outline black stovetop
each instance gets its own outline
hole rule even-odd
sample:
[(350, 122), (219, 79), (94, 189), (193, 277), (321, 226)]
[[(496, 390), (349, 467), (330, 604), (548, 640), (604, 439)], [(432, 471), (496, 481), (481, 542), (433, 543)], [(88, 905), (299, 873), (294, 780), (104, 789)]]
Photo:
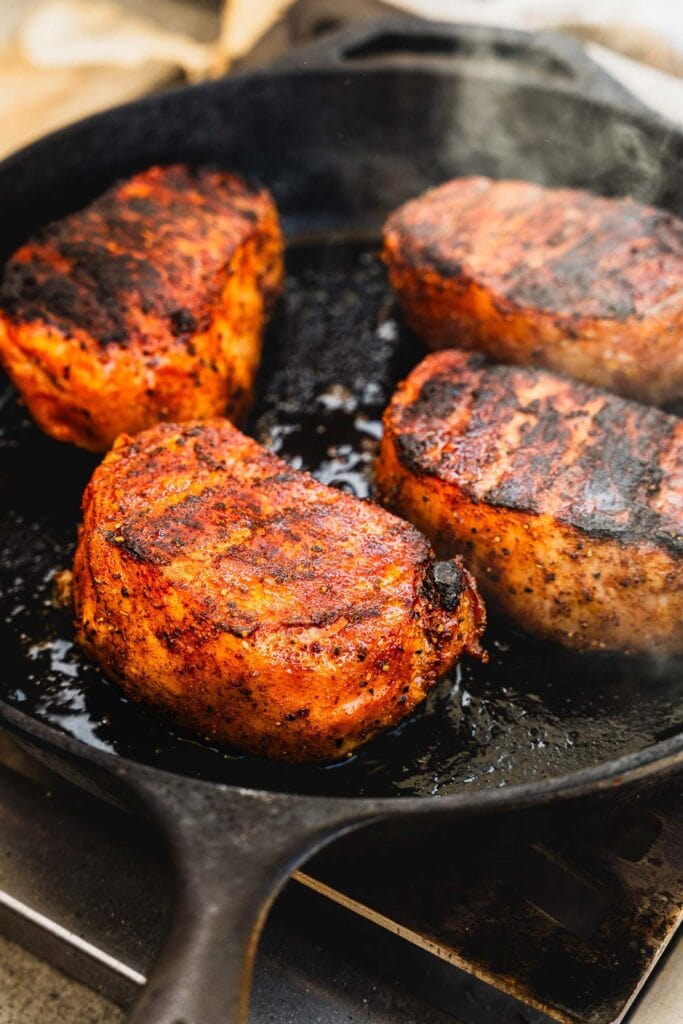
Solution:
[[(464, 1024), (535, 1024), (555, 1020), (584, 1024), (608, 1024), (621, 1019), (670, 941), (683, 914), (683, 806), (678, 788), (616, 810), (608, 804), (580, 804), (439, 826), (415, 838), (405, 824), (383, 831), (381, 843), (369, 828), (337, 842), (302, 868), (275, 904), (259, 947), (250, 1020), (255, 1024), (361, 1021), (371, 1024), (436, 1024), (456, 1019)], [(170, 867), (160, 838), (145, 822), (98, 802), (37, 766), (6, 737), (0, 746), (0, 804), (4, 824), (0, 836), (0, 930), (124, 1006), (133, 1000), (161, 941), (171, 890)]]

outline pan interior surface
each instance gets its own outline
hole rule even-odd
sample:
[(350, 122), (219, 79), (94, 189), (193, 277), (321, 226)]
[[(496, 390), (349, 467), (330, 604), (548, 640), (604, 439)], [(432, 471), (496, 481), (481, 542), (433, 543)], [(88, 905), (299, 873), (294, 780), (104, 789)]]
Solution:
[[(626, 755), (683, 732), (683, 660), (636, 659), (605, 654), (578, 654), (530, 638), (498, 622), (491, 623), (484, 639), (491, 658), (487, 667), (466, 659), (407, 721), (338, 764), (321, 767), (284, 766), (199, 742), (126, 699), (74, 646), (71, 612), (55, 599), (55, 575), (71, 565), (82, 492), (98, 458), (44, 438), (6, 385), (0, 417), (0, 643), (3, 654), (0, 699), (96, 747), (175, 772), (245, 786), (289, 792), (351, 796), (440, 795), (555, 777)], [(269, 328), (255, 406), (246, 431), (298, 467), (310, 469), (320, 480), (364, 497), (372, 496), (372, 465), (380, 432), (380, 415), (397, 383), (425, 353), (423, 347), (400, 320), (375, 245), (341, 242), (303, 245), (290, 249), (285, 294)]]

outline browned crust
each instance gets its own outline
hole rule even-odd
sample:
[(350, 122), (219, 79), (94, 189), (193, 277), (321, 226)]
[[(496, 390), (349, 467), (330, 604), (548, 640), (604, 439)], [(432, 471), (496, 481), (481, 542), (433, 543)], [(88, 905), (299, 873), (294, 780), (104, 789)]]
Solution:
[(401, 386), (385, 414), (385, 431), (376, 473), (382, 501), (426, 532), (441, 556), (461, 552), (486, 596), (523, 628), (576, 647), (669, 651), (683, 650), (683, 421), (544, 371), (489, 365), (482, 356), (444, 350), (425, 359)]
[(545, 366), (632, 397), (660, 404), (683, 395), (683, 223), (672, 214), (628, 200), (607, 199), (573, 189), (548, 189), (528, 182), (500, 181), (479, 177), (453, 180), (400, 207), (386, 222), (383, 251), (392, 282), (410, 324), (432, 348), (456, 347), (480, 349), (500, 361)]
[(142, 699), (203, 736), (263, 755), (295, 761), (326, 760), (343, 754), (408, 714), (464, 650), (476, 651), (484, 622), (483, 608), (469, 573), (456, 563), (438, 571), (428, 542), (413, 528), (375, 506), (316, 482), (310, 475), (297, 472), (222, 420), (182, 425), (159, 425), (132, 440), (123, 436), (96, 471), (83, 499), (84, 516), (73, 571), (78, 642), (134, 699)]
[(161, 419), (184, 419), (224, 413), (237, 418), (247, 408), (259, 359), (265, 310), (279, 289), (282, 275), (282, 243), (277, 213), (269, 195), (224, 172), (178, 166), (148, 169), (111, 189), (85, 209), (47, 226), (13, 255), (7, 265), (0, 293), (0, 357), (41, 427), (55, 437), (95, 450), (108, 448), (120, 431), (136, 432)]

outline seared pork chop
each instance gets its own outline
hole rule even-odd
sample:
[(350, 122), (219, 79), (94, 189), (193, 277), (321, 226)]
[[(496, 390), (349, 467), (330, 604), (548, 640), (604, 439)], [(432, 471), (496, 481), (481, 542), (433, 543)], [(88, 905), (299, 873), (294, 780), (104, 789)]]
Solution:
[(221, 414), (237, 419), (248, 407), (259, 359), (266, 306), (279, 289), (282, 273), (282, 243), (276, 210), (268, 194), (227, 173), (178, 165), (152, 168), (113, 187), (85, 209), (48, 225), (20, 248), (8, 262), (0, 290), (0, 358), (39, 425), (52, 436), (92, 450), (107, 450), (120, 432), (135, 433), (159, 421), (209, 417)]
[(292, 468), (222, 419), (178, 425), (158, 425), (132, 439), (123, 435), (94, 474), (83, 499), (83, 520), (74, 566), (74, 592), (78, 640), (95, 661), (135, 699), (143, 700), (210, 741), (228, 742), (252, 753), (293, 761), (322, 761), (338, 757), (407, 716), (464, 651), (477, 652), (485, 615), (474, 582), (457, 558), (437, 564), (427, 540), (410, 526), (379, 507), (322, 484)]
[(683, 396), (683, 222), (672, 214), (625, 199), (606, 199), (581, 190), (544, 188), (533, 183), (473, 177), (453, 180), (400, 207), (386, 222), (384, 253), (393, 285), (410, 324), (431, 348), (455, 347), (480, 350), (503, 362), (544, 366), (640, 400), (660, 404)]
[(399, 388), (384, 416), (384, 435), (377, 467), (378, 490), (386, 505), (428, 534), (440, 558), (460, 553), (478, 581), (484, 596), (525, 630), (579, 648), (669, 653), (683, 650), (683, 420), (543, 370), (489, 364), (483, 355), (445, 350), (428, 356)]

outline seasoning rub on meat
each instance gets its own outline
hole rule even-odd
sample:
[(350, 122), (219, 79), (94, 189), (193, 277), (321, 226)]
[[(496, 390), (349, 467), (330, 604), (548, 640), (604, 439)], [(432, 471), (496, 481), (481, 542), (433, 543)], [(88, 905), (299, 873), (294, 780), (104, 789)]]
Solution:
[(384, 503), (429, 535), (440, 558), (460, 553), (480, 584), (483, 596), (525, 630), (576, 648), (670, 653), (683, 651), (683, 420), (544, 370), (490, 364), (483, 355), (453, 350), (430, 354), (401, 385), (384, 416), (384, 435), (377, 467), (378, 488)]
[(683, 396), (683, 222), (672, 214), (625, 199), (606, 199), (581, 190), (547, 188), (527, 182), (472, 177), (453, 180), (402, 206), (391, 215), (384, 229), (384, 253), (393, 285), (410, 324), (431, 348), (457, 347), (480, 350), (503, 362), (544, 366), (640, 400), (660, 404)]
[(293, 761), (321, 761), (337, 758), (408, 715), (464, 651), (477, 652), (485, 616), (474, 582), (458, 559), (437, 563), (427, 540), (412, 527), (377, 506), (327, 486), (295, 470), (223, 420), (158, 425), (132, 439), (122, 436), (95, 472), (83, 499), (83, 521), (73, 570), (77, 636), (83, 647), (132, 698), (142, 700), (209, 740), (232, 743), (251, 753)]
[(177, 165), (149, 169), (111, 188), (86, 208), (44, 227), (9, 259), (0, 290), (0, 358), (39, 425), (53, 437), (93, 450), (107, 450), (122, 430), (133, 434), (157, 422), (224, 415), (236, 419), (247, 409), (260, 356), (261, 336), (267, 305), (279, 290), (282, 274), (282, 243), (276, 209), (269, 195), (226, 172)]

